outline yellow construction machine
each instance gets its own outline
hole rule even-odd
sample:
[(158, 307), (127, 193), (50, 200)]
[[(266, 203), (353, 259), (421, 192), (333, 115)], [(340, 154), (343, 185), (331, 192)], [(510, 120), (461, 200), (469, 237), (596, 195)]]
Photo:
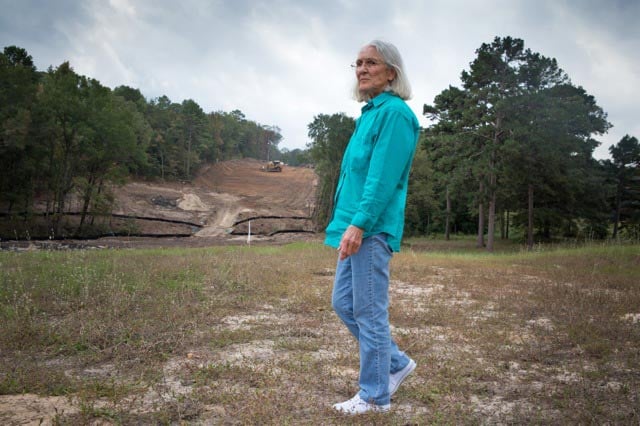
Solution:
[(275, 160), (273, 161), (269, 161), (263, 168), (264, 171), (271, 172), (281, 172), (283, 167), (283, 163), (280, 161)]

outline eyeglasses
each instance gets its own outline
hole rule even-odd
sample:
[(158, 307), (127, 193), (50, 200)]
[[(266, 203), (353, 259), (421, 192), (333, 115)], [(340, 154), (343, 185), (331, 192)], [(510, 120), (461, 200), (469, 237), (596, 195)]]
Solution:
[(366, 59), (358, 59), (355, 63), (351, 64), (351, 68), (356, 69), (364, 67), (365, 69), (369, 69), (374, 67), (378, 65), (384, 64), (384, 61), (377, 60), (375, 59), (368, 58)]

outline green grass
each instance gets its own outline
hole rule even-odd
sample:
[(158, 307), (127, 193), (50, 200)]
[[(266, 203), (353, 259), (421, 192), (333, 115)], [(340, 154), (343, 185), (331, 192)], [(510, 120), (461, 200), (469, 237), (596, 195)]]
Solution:
[[(331, 404), (351, 397), (357, 390), (357, 346), (329, 307), (336, 251), (314, 242), (278, 246), (104, 250), (53, 252), (0, 253), (0, 420), (3, 395), (68, 396), (76, 410), (49, 414), (59, 424), (85, 424), (102, 420), (118, 424), (142, 423), (281, 424), (343, 424), (346, 419), (330, 411)], [(640, 360), (640, 323), (633, 320), (640, 311), (640, 247), (636, 245), (594, 244), (574, 246), (539, 246), (531, 253), (508, 243), (492, 254), (475, 248), (469, 239), (450, 242), (412, 239), (393, 260), (390, 315), (396, 341), (418, 362), (418, 368), (394, 398), (392, 414), (349, 419), (354, 424), (466, 424), (489, 423), (529, 424), (638, 423), (639, 418)]]

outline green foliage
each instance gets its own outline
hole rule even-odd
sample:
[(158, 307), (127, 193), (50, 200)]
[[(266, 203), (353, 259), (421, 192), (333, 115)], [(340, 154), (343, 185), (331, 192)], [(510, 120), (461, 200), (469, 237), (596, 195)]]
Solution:
[(32, 191), (32, 177), (36, 171), (38, 164), (28, 143), (32, 117), (31, 109), (36, 98), (37, 87), (36, 83), (38, 77), (32, 59), (25, 50), (14, 46), (4, 48), (4, 52), (0, 54), (0, 199), (6, 203), (7, 211), (11, 212), (17, 204), (21, 208), (25, 205), (30, 205), (30, 199), (29, 195)]
[(405, 211), (405, 233), (407, 236), (416, 235), (428, 235), (433, 225), (434, 218), (432, 213), (439, 212), (439, 199), (435, 196), (436, 184), (435, 179), (431, 178), (435, 176), (432, 165), (424, 150), (418, 149), (415, 155), (410, 176), (410, 184), (408, 189), (406, 210)]
[[(599, 166), (591, 157), (596, 144), (590, 137), (592, 133), (603, 133), (609, 125), (603, 112), (583, 89), (567, 84), (562, 84), (510, 99), (510, 106), (515, 110), (508, 120), (512, 135), (505, 141), (505, 152), (509, 154), (509, 162), (505, 167), (505, 174), (515, 193), (526, 193), (529, 187), (535, 194), (536, 213), (534, 223), (542, 239), (550, 240), (554, 228), (556, 234), (575, 237), (578, 233), (571, 230), (578, 222), (585, 221), (592, 224), (591, 229), (598, 229), (595, 236), (599, 238), (604, 237), (601, 224), (606, 224), (606, 217), (601, 216), (606, 210), (603, 177), (599, 170)], [(525, 199), (520, 202), (512, 204), (510, 210), (525, 216), (528, 209)]]
[(556, 60), (524, 48), (524, 41), (510, 37), (496, 38), (492, 42), (482, 44), (469, 68), (461, 73), (462, 88), (449, 87), (436, 96), (433, 105), (424, 105), (424, 114), (434, 122), (427, 130), (423, 148), (433, 163), (431, 179), (440, 183), (439, 193), (454, 193), (453, 204), (467, 203), (469, 210), (477, 209), (479, 243), (484, 239), (483, 219), (488, 204), (488, 249), (492, 250), (497, 212), (511, 212), (517, 225), (527, 228), (529, 245), (533, 245), (534, 229), (539, 238), (549, 239), (553, 236), (586, 237), (605, 237), (607, 225), (607, 195), (609, 191), (603, 167), (591, 157), (598, 143), (591, 136), (606, 132), (609, 127), (606, 114), (583, 88), (572, 85), (567, 74), (558, 67)]
[(229, 113), (221, 111), (211, 112), (207, 117), (207, 127), (210, 137), (207, 144), (202, 151), (203, 158), (208, 161), (223, 160), (246, 157), (266, 160), (279, 157), (278, 145), (282, 138), (278, 126), (266, 126), (247, 119), (240, 110), (235, 110)]
[(333, 202), (335, 190), (338, 181), (343, 154), (355, 127), (355, 121), (343, 113), (330, 115), (322, 114), (315, 117), (313, 122), (308, 125), (309, 137), (313, 140), (309, 145), (309, 154), (315, 165), (320, 180), (316, 194), (316, 205), (314, 215), (315, 225), (322, 229), (329, 223), (333, 209)]
[[(411, 172), (407, 204), (406, 229), (408, 235), (476, 231), (480, 244), (488, 230), (488, 248), (492, 248), (496, 222), (500, 218), (502, 237), (525, 234), (530, 243), (557, 238), (605, 238), (612, 222), (614, 239), (622, 235), (637, 239), (640, 234), (640, 179), (637, 138), (628, 135), (610, 150), (613, 161), (596, 162), (591, 155), (598, 143), (593, 137), (609, 129), (606, 114), (584, 88), (573, 85), (555, 60), (525, 48), (524, 41), (506, 36), (481, 45), (468, 69), (461, 72), (462, 87), (449, 86), (436, 96), (432, 105), (424, 105), (424, 114), (433, 121), (425, 131)], [(109, 189), (133, 175), (166, 180), (191, 180), (202, 163), (245, 157), (280, 160), (292, 165), (314, 165), (319, 176), (315, 217), (318, 228), (323, 228), (329, 219), (343, 152), (354, 128), (354, 120), (342, 114), (318, 115), (309, 126), (310, 142), (305, 150), (279, 150), (280, 128), (251, 121), (239, 110), (206, 112), (191, 98), (177, 103), (164, 96), (147, 101), (138, 89), (126, 86), (109, 89), (93, 79), (76, 74), (68, 62), (38, 73), (27, 50), (11, 45), (0, 54), (0, 210), (28, 221), (36, 199), (44, 204), (52, 235), (88, 233), (97, 214), (110, 213), (113, 196)], [(81, 199), (81, 226), (71, 229), (61, 221), (73, 194)], [(482, 219), (489, 215), (487, 230)]]
[(278, 159), (282, 161), (286, 164), (293, 166), (303, 166), (311, 164), (312, 162), (311, 156), (307, 150), (296, 149), (290, 150), (285, 148), (281, 150), (280, 156)]
[[(16, 212), (30, 214), (36, 196), (44, 203), (48, 220), (47, 227), (54, 236), (71, 233), (75, 235), (85, 234), (88, 224), (93, 224), (93, 214), (110, 213), (112, 198), (110, 189), (132, 175), (154, 178), (191, 180), (202, 163), (241, 157), (265, 159), (281, 157), (277, 146), (282, 139), (278, 126), (266, 126), (247, 119), (241, 111), (206, 113), (192, 98), (176, 104), (165, 96), (147, 101), (138, 89), (120, 85), (113, 90), (100, 84), (97, 80), (77, 74), (68, 62), (48, 69), (46, 73), (37, 73), (32, 59), (24, 49), (10, 45), (0, 56), (0, 209), (10, 214)], [(70, 198), (75, 194), (81, 198), (80, 226), (73, 230), (63, 223), (63, 214), (67, 212)]]
[(47, 195), (47, 212), (52, 214), (50, 226), (57, 236), (60, 232), (61, 216), (65, 209), (69, 194), (74, 190), (74, 179), (80, 172), (81, 164), (79, 160), (84, 154), (84, 138), (90, 130), (88, 121), (91, 112), (86, 103), (93, 101), (91, 95), (98, 95), (99, 90), (96, 86), (96, 82), (76, 74), (67, 61), (54, 70), (51, 66), (43, 79), (42, 88), (34, 109), (35, 124), (33, 130), (35, 134), (32, 141), (40, 146), (42, 151), (46, 156), (44, 160), (40, 178)]
[(616, 186), (615, 195), (613, 203), (614, 209), (614, 221), (613, 238), (617, 238), (619, 229), (625, 231), (634, 239), (640, 238), (640, 144), (637, 138), (626, 135), (616, 144), (609, 149), (614, 161), (605, 164)]

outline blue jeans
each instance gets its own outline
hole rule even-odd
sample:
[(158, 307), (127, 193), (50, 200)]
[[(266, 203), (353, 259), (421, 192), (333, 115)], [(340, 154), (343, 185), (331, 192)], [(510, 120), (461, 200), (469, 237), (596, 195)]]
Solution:
[(389, 265), (392, 253), (387, 243), (385, 234), (378, 234), (364, 239), (358, 252), (342, 261), (338, 260), (332, 298), (332, 306), (339, 317), (358, 341), (360, 356), (359, 395), (365, 401), (380, 405), (390, 404), (388, 388), (390, 375), (406, 367), (410, 360), (398, 347), (391, 337), (388, 314), (389, 298)]

